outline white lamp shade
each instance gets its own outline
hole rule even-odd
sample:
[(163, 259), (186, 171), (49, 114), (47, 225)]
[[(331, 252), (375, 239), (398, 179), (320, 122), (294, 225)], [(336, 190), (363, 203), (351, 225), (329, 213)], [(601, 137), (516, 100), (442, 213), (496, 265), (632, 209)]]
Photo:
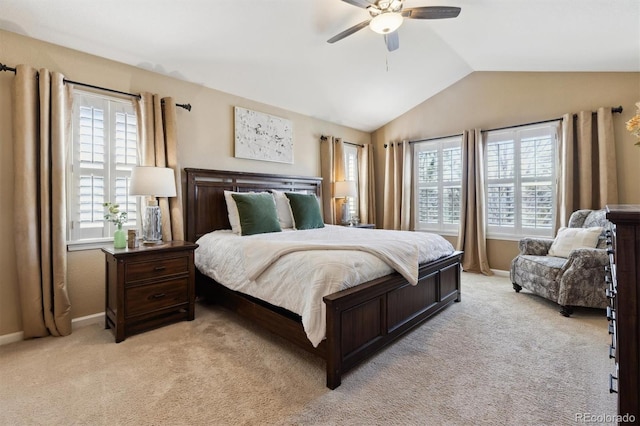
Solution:
[(399, 28), (403, 21), (402, 14), (397, 12), (385, 12), (376, 16), (370, 21), (369, 25), (372, 30), (377, 33), (382, 34), (388, 34), (393, 32)]
[(334, 198), (352, 197), (356, 195), (356, 181), (338, 181), (334, 183)]
[(164, 197), (176, 197), (176, 192), (175, 177), (173, 169), (169, 168), (144, 166), (137, 166), (132, 171), (129, 189), (129, 194), (134, 195)]

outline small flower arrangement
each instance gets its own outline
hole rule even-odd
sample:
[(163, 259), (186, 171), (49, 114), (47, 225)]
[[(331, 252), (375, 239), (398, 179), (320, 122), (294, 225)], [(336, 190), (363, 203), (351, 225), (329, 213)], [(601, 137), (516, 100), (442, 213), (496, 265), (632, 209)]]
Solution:
[(636, 105), (637, 109), (637, 113), (630, 120), (626, 122), (626, 129), (639, 140), (635, 144), (636, 146), (640, 146), (640, 102), (637, 102)]
[(118, 229), (121, 229), (122, 225), (127, 222), (127, 212), (121, 211), (119, 209), (119, 204), (109, 203), (111, 202), (107, 202), (102, 205), (107, 208), (109, 212), (104, 215), (105, 220), (112, 222), (117, 225)]

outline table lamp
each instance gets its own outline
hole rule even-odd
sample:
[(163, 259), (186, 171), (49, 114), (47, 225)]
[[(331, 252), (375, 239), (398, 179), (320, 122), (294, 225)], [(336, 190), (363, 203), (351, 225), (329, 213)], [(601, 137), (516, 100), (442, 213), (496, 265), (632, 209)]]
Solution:
[(338, 181), (334, 183), (334, 198), (344, 198), (342, 205), (341, 216), (341, 224), (345, 224), (349, 223), (348, 204), (348, 197), (352, 197), (356, 195), (356, 185), (355, 181)]
[(142, 235), (144, 243), (158, 243), (162, 242), (162, 236), (161, 213), (156, 197), (172, 197), (176, 196), (176, 191), (174, 171), (170, 168), (145, 166), (136, 166), (132, 171), (129, 189), (129, 195), (147, 196), (147, 203), (142, 221), (143, 225)]

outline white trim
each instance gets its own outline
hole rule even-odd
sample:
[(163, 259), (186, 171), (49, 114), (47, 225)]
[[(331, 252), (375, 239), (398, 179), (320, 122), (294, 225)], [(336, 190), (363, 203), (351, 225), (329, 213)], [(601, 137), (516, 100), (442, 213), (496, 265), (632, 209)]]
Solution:
[(0, 346), (16, 342), (24, 340), (23, 339), (23, 335), (24, 335), (22, 331), (18, 332), (17, 332), (0, 336)]
[(96, 324), (104, 322), (104, 312), (99, 312), (101, 313), (97, 313), (77, 318), (72, 319), (72, 330), (76, 330), (76, 329), (90, 325)]
[(491, 269), (491, 271), (495, 274), (493, 275), (504, 277), (509, 277), (511, 272), (503, 270)]
[[(93, 314), (73, 319), (72, 320), (72, 331), (87, 326), (100, 323), (104, 321), (104, 311), (99, 313)], [(22, 331), (4, 335), (0, 335), (0, 346), (24, 340), (24, 333)]]

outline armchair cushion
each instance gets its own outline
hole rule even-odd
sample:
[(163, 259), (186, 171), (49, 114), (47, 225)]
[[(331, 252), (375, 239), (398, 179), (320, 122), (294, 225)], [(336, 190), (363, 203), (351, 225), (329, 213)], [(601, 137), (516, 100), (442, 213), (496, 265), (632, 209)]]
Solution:
[(550, 239), (540, 238), (531, 238), (527, 237), (520, 240), (519, 245), (520, 254), (525, 255), (529, 255), (546, 256), (554, 240)]
[(548, 255), (553, 256), (567, 258), (572, 250), (579, 248), (595, 248), (598, 242), (599, 237), (603, 230), (603, 227), (591, 227), (587, 228), (560, 228), (554, 241), (549, 250)]

